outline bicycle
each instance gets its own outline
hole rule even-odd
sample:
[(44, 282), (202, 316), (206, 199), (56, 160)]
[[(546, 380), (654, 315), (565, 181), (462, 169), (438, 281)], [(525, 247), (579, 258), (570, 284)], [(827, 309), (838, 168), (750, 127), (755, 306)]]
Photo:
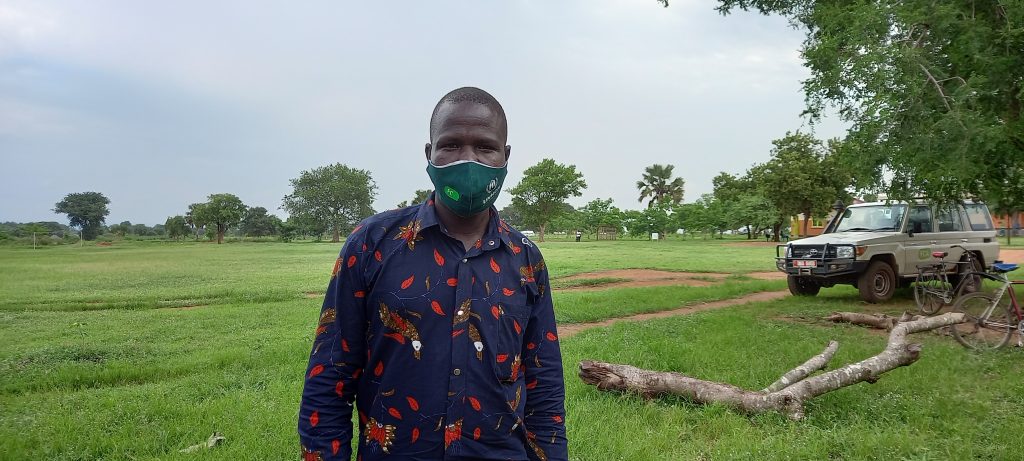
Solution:
[[(980, 265), (972, 252), (959, 245), (952, 245), (951, 248), (959, 248), (963, 250), (965, 261), (961, 262), (947, 262), (943, 259), (948, 256), (948, 252), (942, 251), (932, 252), (932, 256), (938, 259), (938, 263), (923, 264), (918, 266), (918, 274), (915, 281), (914, 294), (915, 302), (919, 310), (926, 315), (932, 315), (941, 310), (943, 306), (950, 304), (962, 294), (974, 292), (980, 289), (982, 272), (976, 270)], [(955, 286), (949, 281), (949, 264), (958, 267), (962, 264), (967, 266), (968, 270), (960, 275), (960, 279)]]
[[(959, 298), (952, 311), (965, 313), (967, 317), (964, 323), (953, 325), (952, 332), (955, 339), (967, 348), (978, 350), (998, 349), (1006, 345), (1014, 331), (1024, 331), (1024, 315), (1013, 288), (1014, 285), (1024, 285), (1024, 280), (1010, 281), (1006, 273), (1017, 269), (1017, 264), (997, 263), (992, 265), (992, 271), (1000, 276), (985, 274), (990, 279), (998, 281), (1002, 284), (991, 294), (983, 292), (972, 293)], [(1018, 346), (1023, 346), (1021, 337), (1018, 332)]]

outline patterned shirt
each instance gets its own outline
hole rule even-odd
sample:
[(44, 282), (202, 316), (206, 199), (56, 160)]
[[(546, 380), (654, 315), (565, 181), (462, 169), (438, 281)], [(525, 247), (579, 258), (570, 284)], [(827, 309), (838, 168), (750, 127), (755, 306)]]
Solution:
[(363, 221), (348, 238), (334, 267), (315, 334), (300, 407), (298, 428), (304, 460), (350, 460), (353, 400), (359, 417), (358, 460), (567, 460), (562, 364), (546, 267), (540, 252), (526, 237), (500, 220), (493, 206), (484, 236), (468, 251), (442, 228), (432, 198), (422, 205), (384, 212)]

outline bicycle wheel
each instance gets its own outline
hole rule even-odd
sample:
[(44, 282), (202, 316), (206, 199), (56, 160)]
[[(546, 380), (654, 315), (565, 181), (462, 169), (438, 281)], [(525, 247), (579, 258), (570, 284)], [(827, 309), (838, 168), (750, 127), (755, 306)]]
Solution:
[(1015, 325), (1011, 323), (1011, 313), (1009, 296), (1003, 296), (999, 299), (989, 315), (982, 318), (983, 314), (992, 306), (994, 301), (992, 297), (985, 293), (972, 293), (962, 297), (955, 303), (953, 311), (965, 313), (967, 317), (965, 322), (952, 326), (952, 333), (956, 340), (966, 347), (977, 350), (997, 349), (1004, 346), (1009, 340)]
[(935, 271), (925, 271), (919, 273), (914, 288), (914, 296), (917, 307), (923, 313), (927, 315), (932, 315), (940, 311), (945, 304), (944, 298), (951, 289), (951, 286), (942, 275)]

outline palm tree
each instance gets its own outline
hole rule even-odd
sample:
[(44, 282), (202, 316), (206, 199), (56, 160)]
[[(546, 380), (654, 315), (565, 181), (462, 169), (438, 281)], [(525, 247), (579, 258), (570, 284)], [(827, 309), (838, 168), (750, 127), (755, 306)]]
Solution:
[(638, 201), (642, 203), (646, 199), (651, 199), (648, 203), (648, 208), (652, 207), (659, 203), (664, 203), (677, 204), (682, 201), (684, 193), (684, 179), (680, 177), (672, 179), (673, 165), (663, 165), (655, 164), (646, 168), (643, 176), (643, 180), (637, 182), (637, 188), (641, 194)]

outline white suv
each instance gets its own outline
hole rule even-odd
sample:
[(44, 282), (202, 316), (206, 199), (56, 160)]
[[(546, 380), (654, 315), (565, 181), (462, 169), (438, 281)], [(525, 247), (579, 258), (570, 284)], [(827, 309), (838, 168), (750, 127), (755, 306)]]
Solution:
[(889, 300), (898, 286), (911, 284), (918, 273), (918, 265), (931, 262), (933, 251), (948, 251), (950, 261), (963, 260), (963, 251), (953, 245), (965, 247), (976, 257), (977, 267), (971, 268), (964, 264), (956, 265), (958, 272), (983, 269), (998, 259), (999, 247), (987, 205), (977, 202), (965, 202), (950, 206), (935, 206), (923, 201), (910, 202), (878, 202), (851, 205), (833, 218), (822, 235), (796, 240), (777, 247), (776, 263), (779, 270), (787, 273), (788, 286), (793, 295), (814, 296), (823, 287), (831, 287), (838, 284), (851, 284), (859, 289), (861, 298), (872, 303)]

